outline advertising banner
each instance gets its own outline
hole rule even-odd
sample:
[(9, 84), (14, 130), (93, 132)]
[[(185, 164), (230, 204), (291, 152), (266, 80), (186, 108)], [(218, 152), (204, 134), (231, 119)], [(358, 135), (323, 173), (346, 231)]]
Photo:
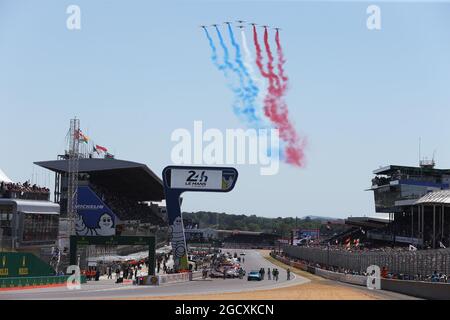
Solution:
[(115, 229), (118, 218), (116, 216), (112, 211), (97, 195), (89, 186), (78, 186), (78, 195), (77, 210), (78, 216), (76, 220), (76, 234), (82, 236), (108, 236), (115, 235)]
[(302, 239), (307, 238), (312, 239), (310, 240), (318, 239), (320, 235), (320, 233), (319, 229), (300, 229), (299, 231), (298, 229), (297, 235), (298, 239)]

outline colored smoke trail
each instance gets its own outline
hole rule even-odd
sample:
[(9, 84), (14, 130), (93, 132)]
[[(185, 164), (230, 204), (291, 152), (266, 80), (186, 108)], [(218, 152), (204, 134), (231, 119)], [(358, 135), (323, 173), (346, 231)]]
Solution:
[(244, 64), (248, 71), (249, 76), (256, 85), (259, 90), (256, 97), (256, 107), (258, 114), (262, 114), (262, 107), (263, 101), (262, 92), (261, 88), (264, 88), (264, 82), (262, 78), (256, 76), (254, 69), (252, 65), (254, 61), (248, 46), (246, 35), (244, 30), (241, 30), (241, 35), (242, 45), (244, 53)]
[(204, 31), (211, 49), (211, 60), (212, 60), (214, 65), (220, 70), (226, 71), (225, 70), (225, 65), (221, 65), (218, 60), (217, 51), (216, 47), (213, 40), (208, 31), (205, 27), (204, 30)]
[(235, 61), (241, 71), (242, 71), (244, 76), (248, 77), (248, 72), (244, 65), (243, 65), (241, 52), (240, 47), (236, 41), (234, 35), (232, 28), (230, 24), (228, 24), (228, 29), (229, 35), (232, 45), (235, 49)]
[[(279, 150), (267, 145), (267, 155), (279, 154), (281, 159), (290, 164), (300, 167), (304, 165), (304, 149), (306, 142), (305, 138), (300, 139), (288, 116), (288, 109), (284, 98), (288, 85), (288, 78), (283, 67), (285, 62), (278, 31), (275, 36), (277, 61), (271, 51), (268, 30), (264, 29), (264, 46), (263, 50), (258, 40), (258, 36), (255, 25), (253, 28), (253, 37), (257, 59), (253, 60), (248, 46), (244, 30), (241, 30), (242, 46), (236, 42), (232, 27), (228, 24), (229, 39), (234, 50), (234, 58), (231, 57), (231, 52), (219, 28), (215, 26), (218, 40), (223, 51), (223, 61), (219, 62), (218, 53), (215, 42), (208, 31), (204, 28), (211, 50), (211, 60), (218, 70), (223, 72), (230, 88), (234, 92), (233, 109), (234, 113), (250, 128), (259, 129), (277, 128), (279, 132), (280, 140)], [(268, 84), (266, 94), (263, 101), (258, 100), (262, 98), (261, 89), (265, 86), (264, 78)], [(255, 62), (262, 77), (255, 77), (252, 62)], [(263, 63), (263, 53), (267, 54), (267, 64)], [(242, 47), (244, 56), (241, 51)]]
[[(300, 141), (298, 136), (288, 117), (288, 109), (283, 97), (285, 93), (286, 85), (281, 85), (280, 78), (275, 74), (273, 65), (274, 59), (270, 47), (267, 28), (265, 28), (264, 35), (264, 44), (268, 59), (267, 66), (267, 73), (264, 69), (262, 61), (262, 51), (258, 41), (258, 37), (255, 25), (253, 28), (254, 41), (257, 54), (257, 58), (256, 63), (263, 77), (267, 78), (269, 83), (268, 92), (264, 100), (264, 110), (266, 115), (279, 130), (281, 139), (286, 143), (284, 155), (287, 163), (300, 167), (304, 165), (304, 148), (306, 144), (306, 140)], [(280, 59), (281, 74), (280, 75), (283, 80), (288, 78), (284, 74), (283, 66)], [(281, 45), (277, 46), (277, 52), (282, 54)], [(284, 62), (283, 54), (281, 56)]]
[(265, 73), (264, 67), (262, 61), (262, 52), (261, 48), (259, 44), (257, 32), (255, 26), (253, 26), (253, 37), (256, 53), (256, 64), (262, 76), (270, 80), (270, 77), (268, 73), (266, 71)]
[(281, 86), (280, 81), (277, 75), (275, 74), (273, 65), (274, 63), (274, 59), (271, 50), (268, 37), (268, 32), (267, 28), (264, 28), (264, 44), (266, 52), (268, 58), (267, 67), (270, 77), (274, 79), (276, 83), (276, 86), (279, 90)]
[[(221, 47), (222, 47), (224, 54), (224, 66), (225, 70), (225, 74), (231, 82), (230, 86), (233, 91), (235, 95), (235, 99), (233, 103), (233, 109), (235, 113), (240, 117), (243, 113), (243, 106), (240, 104), (243, 102), (243, 98), (245, 94), (243, 90), (244, 86), (244, 82), (243, 77), (241, 73), (238, 69), (234, 67), (230, 60), (229, 52), (219, 28), (215, 26), (216, 31), (219, 41)], [(238, 76), (239, 82), (238, 86), (233, 85), (234, 81), (229, 78), (228, 70), (233, 72), (234, 74)]]
[(242, 56), (240, 47), (236, 40), (232, 29), (231, 24), (228, 24), (228, 31), (232, 46), (235, 48), (235, 62), (238, 66), (240, 71), (241, 71), (245, 81), (245, 86), (243, 89), (244, 93), (243, 100), (245, 106), (243, 112), (247, 122), (251, 127), (256, 128), (260, 128), (265, 126), (264, 122), (257, 114), (256, 109), (256, 99), (259, 92), (259, 88), (255, 84), (242, 60)]
[(287, 82), (288, 81), (288, 77), (285, 75), (284, 68), (285, 61), (283, 52), (280, 41), (279, 35), (279, 31), (277, 29), (276, 33), (275, 40), (277, 48), (278, 59), (278, 63), (277, 68), (278, 66), (278, 72), (281, 78), (284, 82)]
[(241, 30), (241, 35), (242, 45), (244, 53), (244, 64), (246, 67), (249, 73), (249, 74), (254, 80), (255, 82), (256, 77), (254, 76), (254, 72), (252, 64), (253, 61), (252, 58), (250, 51), (248, 47), (246, 35), (244, 30)]

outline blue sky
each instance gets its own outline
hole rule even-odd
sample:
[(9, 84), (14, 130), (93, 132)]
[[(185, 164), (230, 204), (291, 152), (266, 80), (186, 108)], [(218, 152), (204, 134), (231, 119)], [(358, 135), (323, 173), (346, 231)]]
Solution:
[[(290, 85), (287, 100), (291, 117), (298, 131), (308, 138), (307, 165), (302, 169), (282, 164), (278, 176), (260, 176), (258, 166), (238, 166), (240, 178), (234, 191), (228, 194), (185, 194), (183, 210), (205, 210), (276, 217), (313, 214), (341, 217), (374, 213), (372, 194), (364, 191), (370, 184), (372, 170), (387, 164), (417, 165), (418, 159), (418, 138), (422, 137), (422, 154), (431, 157), (435, 149), (438, 167), (450, 167), (449, 133), (450, 67), (450, 2), (405, 2), (221, 1), (22, 1), (0, 0), (0, 100), (2, 132), (0, 166), (13, 180), (30, 180), (33, 170), (40, 184), (51, 182), (48, 172), (33, 167), (32, 161), (52, 159), (62, 152), (69, 119), (75, 116), (81, 119), (82, 129), (99, 144), (106, 146), (121, 159), (144, 162), (158, 174), (170, 163), (171, 133), (176, 128), (193, 129), (193, 120), (202, 120), (206, 128), (239, 128), (243, 126), (232, 112), (232, 96), (222, 76), (211, 63), (208, 44), (199, 25), (241, 19), (281, 27)], [(381, 7), (382, 30), (369, 32), (366, 26), (368, 4), (377, 4)], [(81, 30), (69, 31), (66, 27), (66, 7), (74, 3), (81, 8)]]

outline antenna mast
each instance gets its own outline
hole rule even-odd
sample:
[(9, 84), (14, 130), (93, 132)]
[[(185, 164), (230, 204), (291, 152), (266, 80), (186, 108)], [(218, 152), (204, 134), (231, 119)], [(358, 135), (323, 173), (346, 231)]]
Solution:
[(67, 206), (67, 210), (69, 225), (69, 235), (75, 235), (75, 220), (77, 216), (77, 201), (79, 165), (79, 140), (80, 120), (75, 118), (70, 120), (69, 143), (68, 176), (68, 183)]
[(419, 137), (419, 147), (418, 145), (419, 149), (419, 165), (421, 161), (422, 161), (421, 154), (421, 137)]

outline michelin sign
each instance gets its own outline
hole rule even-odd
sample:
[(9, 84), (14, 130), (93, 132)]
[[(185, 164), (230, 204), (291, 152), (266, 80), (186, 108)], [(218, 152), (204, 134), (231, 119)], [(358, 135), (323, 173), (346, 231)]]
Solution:
[(75, 226), (76, 235), (83, 236), (108, 236), (115, 235), (115, 227), (118, 220), (116, 216), (112, 211), (93, 191), (89, 186), (79, 186), (78, 189), (77, 216)]
[(180, 197), (182, 193), (186, 191), (201, 192), (230, 192), (234, 187), (238, 177), (238, 173), (236, 169), (232, 168), (214, 167), (194, 167), (168, 166), (163, 171), (163, 179), (169, 223), (169, 236), (172, 246), (174, 258), (174, 269), (177, 271), (188, 269), (187, 253), (183, 222), (180, 205)]

